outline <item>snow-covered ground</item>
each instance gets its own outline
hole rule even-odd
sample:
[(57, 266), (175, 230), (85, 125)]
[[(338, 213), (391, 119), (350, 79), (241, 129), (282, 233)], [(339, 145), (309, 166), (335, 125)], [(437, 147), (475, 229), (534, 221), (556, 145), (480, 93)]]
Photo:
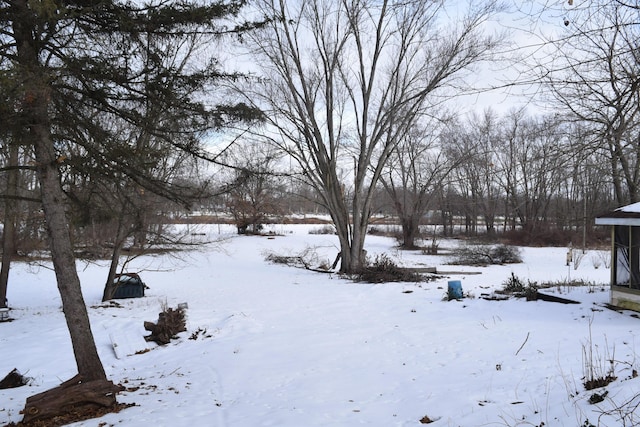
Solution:
[[(146, 256), (135, 261), (130, 270), (139, 271), (149, 287), (145, 298), (120, 300), (121, 308), (100, 306), (107, 263), (77, 263), (98, 349), (109, 378), (127, 387), (117, 400), (137, 406), (74, 426), (254, 427), (259, 426), (418, 426), (425, 415), (432, 420), (431, 426), (631, 426), (640, 423), (633, 410), (640, 401), (640, 379), (633, 374), (640, 366), (639, 320), (629, 312), (620, 313), (601, 307), (608, 299), (609, 268), (594, 268), (600, 258), (595, 251), (586, 254), (576, 269), (565, 265), (566, 248), (523, 248), (523, 264), (478, 268), (445, 265), (447, 258), (397, 250), (393, 239), (368, 235), (366, 247), (370, 256), (384, 252), (402, 264), (482, 274), (453, 274), (433, 282), (371, 284), (351, 282), (333, 274), (324, 274), (265, 262), (265, 253), (288, 255), (311, 249), (330, 264), (337, 253), (337, 238), (308, 232), (322, 226), (280, 225), (272, 228), (281, 235), (269, 238), (230, 235), (225, 242), (179, 255)], [(29, 386), (0, 391), (0, 424), (19, 421), (26, 397), (55, 386), (77, 373), (52, 270), (15, 263), (12, 268), (8, 297), (14, 322), (0, 323), (0, 378), (14, 368), (33, 379)], [(187, 331), (168, 345), (118, 359), (111, 342), (145, 335), (143, 321), (155, 321), (164, 304), (174, 307), (187, 302)], [(548, 291), (582, 302), (574, 305), (516, 299), (489, 301), (479, 297), (501, 287), (513, 272), (521, 280), (562, 282), (568, 278), (582, 278), (599, 285), (575, 288), (559, 286)], [(594, 366), (606, 374), (612, 360), (617, 380), (607, 386), (605, 400), (592, 405), (588, 400), (595, 394), (604, 395), (604, 389), (584, 390), (585, 352), (593, 354)], [(467, 297), (459, 301), (445, 301), (448, 280), (460, 280)], [(230, 227), (209, 226), (211, 238), (234, 232)], [(457, 245), (455, 241), (442, 241), (441, 247)]]

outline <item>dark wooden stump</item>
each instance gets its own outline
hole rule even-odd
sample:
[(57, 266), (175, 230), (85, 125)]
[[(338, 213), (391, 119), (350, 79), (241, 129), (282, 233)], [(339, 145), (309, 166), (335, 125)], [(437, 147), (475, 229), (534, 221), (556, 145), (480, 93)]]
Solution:
[(0, 389), (4, 389), (20, 387), (26, 385), (29, 381), (29, 379), (24, 377), (17, 369), (13, 369), (10, 373), (5, 376), (0, 382)]
[(106, 380), (97, 380), (85, 382), (81, 381), (81, 377), (77, 376), (54, 388), (27, 398), (24, 412), (23, 423), (26, 424), (72, 414), (81, 419), (84, 412), (88, 415), (95, 413), (97, 408), (107, 408), (116, 406), (116, 394), (124, 388)]
[(169, 343), (171, 339), (175, 337), (178, 333), (186, 331), (186, 323), (184, 310), (180, 308), (175, 309), (171, 308), (166, 308), (163, 312), (159, 313), (159, 317), (157, 323), (145, 321), (143, 325), (145, 329), (152, 334), (144, 337), (146, 341), (154, 341), (160, 345), (164, 345)]

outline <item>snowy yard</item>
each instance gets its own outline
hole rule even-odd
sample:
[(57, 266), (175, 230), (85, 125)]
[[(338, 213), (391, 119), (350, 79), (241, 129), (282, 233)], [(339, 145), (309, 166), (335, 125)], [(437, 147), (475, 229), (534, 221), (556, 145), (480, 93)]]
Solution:
[[(100, 303), (108, 264), (77, 263), (98, 349), (110, 380), (128, 387), (117, 399), (137, 406), (74, 426), (206, 426), (210, 427), (303, 426), (420, 426), (424, 416), (434, 421), (429, 426), (628, 426), (640, 424), (640, 415), (632, 412), (640, 400), (640, 379), (633, 373), (640, 368), (640, 339), (640, 320), (629, 312), (620, 313), (603, 307), (609, 297), (608, 287), (554, 288), (547, 290), (582, 303), (569, 305), (520, 299), (489, 301), (479, 297), (501, 287), (512, 273), (524, 280), (558, 282), (579, 277), (599, 285), (608, 283), (610, 270), (598, 265), (596, 252), (588, 253), (576, 270), (565, 265), (566, 248), (523, 248), (524, 264), (484, 267), (446, 266), (447, 257), (397, 251), (391, 238), (367, 236), (368, 255), (386, 252), (403, 265), (436, 266), (444, 270), (478, 272), (482, 274), (455, 274), (427, 283), (357, 284), (339, 277), (265, 262), (265, 253), (294, 254), (311, 247), (330, 264), (337, 252), (337, 237), (307, 233), (313, 226), (281, 225), (271, 228), (280, 235), (271, 238), (230, 235), (224, 243), (180, 255), (149, 256), (136, 260), (132, 271), (139, 271), (150, 288), (143, 299), (118, 300), (122, 307), (106, 307)], [(72, 377), (76, 370), (52, 270), (16, 263), (12, 268), (8, 297), (14, 322), (0, 323), (0, 378), (14, 368), (34, 379), (29, 386), (0, 391), (0, 424), (19, 421), (26, 398)], [(142, 322), (155, 321), (164, 304), (173, 307), (187, 302), (187, 331), (167, 346), (117, 359), (109, 335), (147, 335)], [(593, 351), (595, 367), (607, 373), (612, 359), (617, 379), (604, 389), (584, 390), (584, 351)], [(460, 280), (467, 297), (459, 301), (446, 301), (447, 280)], [(221, 229), (216, 225), (207, 229), (213, 239)], [(605, 399), (592, 405), (594, 393)], [(454, 241), (443, 241), (442, 246), (456, 245)]]

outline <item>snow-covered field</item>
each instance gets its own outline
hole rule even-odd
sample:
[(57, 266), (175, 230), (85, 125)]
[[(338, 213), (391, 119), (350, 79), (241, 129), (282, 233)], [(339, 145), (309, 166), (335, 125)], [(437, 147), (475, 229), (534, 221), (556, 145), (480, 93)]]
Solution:
[[(336, 236), (308, 234), (309, 229), (320, 226), (280, 225), (272, 228), (281, 235), (272, 238), (229, 235), (226, 242), (177, 256), (149, 256), (136, 260), (133, 267), (150, 287), (145, 298), (121, 300), (122, 308), (100, 306), (107, 265), (77, 263), (98, 349), (110, 380), (128, 387), (117, 399), (137, 406), (74, 426), (208, 426), (213, 427), (302, 426), (418, 426), (425, 415), (432, 420), (431, 426), (628, 426), (640, 424), (640, 414), (632, 414), (640, 399), (640, 378), (633, 377), (640, 364), (640, 320), (628, 312), (619, 313), (602, 307), (609, 299), (608, 286), (557, 287), (549, 291), (582, 302), (574, 305), (518, 299), (491, 302), (479, 297), (501, 287), (512, 272), (523, 280), (556, 282), (579, 277), (598, 284), (608, 283), (610, 270), (598, 265), (596, 252), (587, 253), (576, 270), (565, 265), (566, 248), (523, 248), (523, 264), (476, 268), (444, 265), (448, 258), (396, 250), (392, 238), (367, 236), (368, 255), (385, 252), (403, 265), (428, 266), (482, 274), (453, 274), (433, 282), (372, 284), (354, 283), (339, 277), (265, 262), (266, 252), (289, 255), (311, 248), (330, 263), (338, 252)], [(0, 323), (0, 378), (14, 368), (33, 379), (29, 386), (0, 391), (0, 424), (19, 421), (26, 397), (53, 387), (77, 373), (52, 270), (15, 263), (12, 268), (8, 297), (14, 322)], [(168, 345), (117, 359), (109, 337), (145, 336), (143, 321), (156, 321), (163, 304), (172, 307), (187, 302), (187, 331)], [(603, 388), (586, 392), (583, 385), (585, 351), (592, 352), (595, 366), (606, 374), (612, 360), (617, 380), (607, 386), (605, 400), (595, 404), (588, 402), (594, 394), (605, 395)], [(460, 280), (467, 297), (459, 301), (445, 301), (448, 280)], [(212, 239), (233, 229), (212, 226), (207, 229)], [(458, 243), (444, 240), (440, 246), (452, 246)]]

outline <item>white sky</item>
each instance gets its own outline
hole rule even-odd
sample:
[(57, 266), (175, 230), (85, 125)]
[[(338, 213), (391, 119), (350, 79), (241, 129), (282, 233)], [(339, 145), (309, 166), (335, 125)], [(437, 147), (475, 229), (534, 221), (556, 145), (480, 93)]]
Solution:
[(570, 21), (573, 12), (579, 1), (570, 6), (567, 0), (543, 0), (541, 1), (520, 1), (509, 5), (509, 9), (487, 24), (489, 31), (508, 33), (509, 46), (500, 53), (504, 60), (488, 64), (484, 64), (475, 76), (475, 84), (478, 88), (497, 87), (497, 89), (463, 97), (455, 102), (462, 110), (481, 111), (489, 107), (498, 113), (505, 113), (512, 109), (526, 108), (530, 113), (547, 112), (544, 104), (540, 103), (536, 96), (539, 90), (537, 84), (526, 84), (531, 78), (525, 74), (529, 65), (536, 61), (543, 61), (550, 56), (552, 47), (549, 42), (565, 30), (565, 19)]

